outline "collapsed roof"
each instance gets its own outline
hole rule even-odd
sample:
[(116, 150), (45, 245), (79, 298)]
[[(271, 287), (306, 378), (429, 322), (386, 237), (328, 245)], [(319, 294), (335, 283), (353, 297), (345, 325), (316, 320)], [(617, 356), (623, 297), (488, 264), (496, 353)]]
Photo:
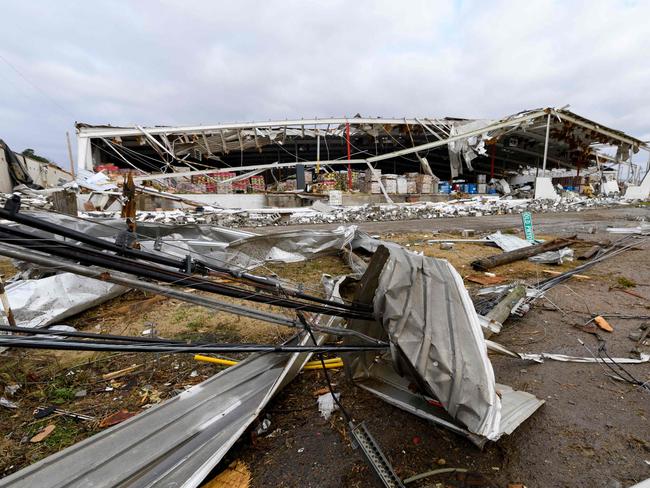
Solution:
[[(632, 155), (648, 147), (644, 142), (625, 133), (599, 124), (567, 110), (547, 108), (524, 111), (498, 120), (446, 118), (343, 118), (290, 120), (180, 127), (118, 127), (77, 124), (79, 166), (89, 170), (98, 165), (109, 163), (125, 168), (132, 167), (147, 173), (173, 173), (175, 168), (210, 171), (214, 168), (226, 168), (230, 171), (243, 167), (266, 165), (270, 168), (302, 164), (306, 166), (347, 164), (348, 157), (359, 167), (371, 164), (396, 173), (431, 169), (439, 177), (446, 179), (473, 172), (493, 175), (515, 170), (521, 166), (579, 168), (603, 161), (626, 162), (630, 165)], [(608, 154), (601, 151), (604, 145), (615, 149)]]

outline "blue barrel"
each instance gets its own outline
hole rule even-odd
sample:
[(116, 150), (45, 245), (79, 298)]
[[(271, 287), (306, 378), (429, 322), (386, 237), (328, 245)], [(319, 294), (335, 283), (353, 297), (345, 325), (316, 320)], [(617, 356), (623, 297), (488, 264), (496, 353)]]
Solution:
[(478, 192), (478, 188), (477, 184), (476, 184), (471, 183), (467, 185), (468, 187), (468, 193), (473, 194), (477, 194)]
[(446, 182), (443, 182), (439, 184), (439, 191), (440, 193), (449, 194), (451, 191), (451, 186), (450, 184)]

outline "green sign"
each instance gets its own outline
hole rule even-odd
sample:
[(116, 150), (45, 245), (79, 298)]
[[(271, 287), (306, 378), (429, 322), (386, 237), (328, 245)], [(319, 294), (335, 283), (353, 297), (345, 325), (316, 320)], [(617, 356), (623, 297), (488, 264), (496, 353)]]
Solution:
[(526, 240), (533, 243), (535, 239), (534, 236), (532, 218), (532, 214), (529, 212), (523, 212), (522, 215), (522, 221), (524, 229), (525, 235)]

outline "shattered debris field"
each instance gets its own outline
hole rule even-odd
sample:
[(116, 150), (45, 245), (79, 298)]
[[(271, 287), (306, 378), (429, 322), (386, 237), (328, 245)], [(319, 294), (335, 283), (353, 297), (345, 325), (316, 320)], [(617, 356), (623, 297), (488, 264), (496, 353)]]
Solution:
[[(613, 377), (625, 374), (604, 364), (546, 360), (542, 363), (488, 352), (497, 383), (532, 394), (545, 403), (511, 433), (480, 448), (468, 439), (387, 403), (348, 379), (342, 367), (326, 370), (342, 404), (355, 422), (363, 421), (402, 481), (424, 472), (439, 470), (428, 477), (407, 483), (414, 487), (626, 487), (650, 477), (650, 390)], [(0, 357), (0, 394), (16, 408), (0, 407), (0, 478), (15, 472), (176, 396), (229, 367), (195, 360), (193, 353), (102, 352), (43, 350), (11, 348)], [(319, 412), (318, 399), (329, 391), (323, 369), (303, 370), (277, 394), (206, 478), (205, 486), (353, 487), (380, 486), (358, 449), (354, 449), (345, 418), (337, 408), (327, 421)], [(489, 338), (515, 353), (550, 353), (592, 358), (601, 346), (614, 359), (650, 353), (647, 341), (637, 339), (650, 321), (650, 262), (647, 244), (639, 244), (545, 291), (522, 316), (510, 316), (498, 334)], [(220, 312), (175, 299), (133, 290), (61, 322), (83, 332), (221, 343), (281, 343), (295, 335), (295, 329)], [(478, 242), (459, 242), (463, 239), (479, 239), (499, 229), (505, 235), (523, 237), (519, 215), (467, 219), (366, 223), (361, 228), (382, 241), (397, 243), (409, 251), (447, 260), (458, 272), (478, 309), (483, 299), (477, 293), (483, 287), (518, 282), (533, 285), (586, 263), (577, 259), (554, 265), (520, 260), (483, 271), (472, 269), (473, 260), (503, 253), (501, 249)], [(570, 236), (575, 257), (597, 244), (604, 246), (621, 237), (606, 231), (606, 227), (635, 227), (640, 219), (650, 217), (648, 207), (540, 215), (535, 237), (545, 241)], [(303, 262), (266, 264), (255, 273), (304, 284), (304, 290), (323, 297), (322, 274), (336, 276), (353, 273), (345, 254), (330, 253)], [(626, 364), (623, 368), (639, 382), (650, 382), (650, 363)], [(225, 297), (226, 302), (287, 315), (282, 308)], [(593, 316), (603, 315), (614, 331), (608, 332), (594, 325)], [(53, 406), (58, 410), (37, 419), (35, 409)], [(6, 279), (12, 274), (12, 262), (3, 259), (1, 266)], [(241, 361), (246, 353), (211, 356)], [(76, 419), (64, 412), (86, 415), (91, 419)], [(185, 290), (206, 297), (205, 291)], [(225, 472), (235, 481), (225, 483)]]

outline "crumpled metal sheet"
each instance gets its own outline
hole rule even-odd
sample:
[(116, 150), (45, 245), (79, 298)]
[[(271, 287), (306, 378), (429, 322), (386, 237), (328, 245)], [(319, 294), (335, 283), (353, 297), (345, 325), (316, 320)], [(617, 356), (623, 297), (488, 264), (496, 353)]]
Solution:
[[(271, 400), (275, 394), (292, 380), (311, 357), (311, 353), (287, 354), (256, 354), (176, 396), (141, 413), (122, 423), (107, 429), (0, 480), (0, 487), (27, 488), (46, 486), (50, 488), (110, 488), (114, 487), (143, 488), (163, 487), (190, 488), (198, 487)], [(331, 299), (340, 301), (339, 286), (342, 280), (326, 279), (323, 284)], [(319, 315), (316, 320), (321, 326), (338, 326), (343, 319)], [(312, 345), (311, 338), (304, 332), (291, 339), (289, 344)], [(322, 334), (316, 334), (316, 342), (321, 344), (326, 336)]]
[[(183, 258), (189, 254), (217, 265), (249, 270), (269, 262), (281, 262), (286, 263), (303, 261), (323, 254), (332, 253), (348, 248), (359, 232), (356, 226), (341, 226), (332, 230), (308, 230), (277, 232), (265, 235), (207, 224), (163, 224), (151, 222), (137, 224), (137, 231), (142, 249), (152, 252), (158, 252)], [(80, 220), (69, 216), (47, 212), (29, 212), (30, 215), (97, 237), (113, 242), (117, 234), (125, 229), (124, 219)], [(24, 231), (42, 235), (47, 234), (22, 226), (18, 226)], [(159, 240), (159, 251), (155, 249), (156, 240)]]
[(630, 364), (638, 364), (650, 362), (650, 354), (641, 354), (639, 358), (626, 358), (622, 357), (618, 358), (606, 358), (582, 357), (551, 353), (516, 353), (521, 359), (534, 361), (537, 362), (542, 362), (546, 359), (564, 362), (589, 363), (607, 363)]
[(548, 251), (528, 258), (529, 261), (538, 263), (547, 264), (561, 264), (566, 261), (572, 261), (574, 256), (574, 251), (570, 248), (564, 248), (554, 251)]
[(521, 248), (528, 247), (532, 245), (532, 243), (515, 235), (508, 234), (504, 234), (500, 232), (495, 232), (495, 233), (488, 235), (487, 238), (490, 242), (491, 241), (505, 252), (513, 251)]
[(357, 231), (357, 226), (341, 226), (333, 230), (306, 230), (282, 232), (271, 234), (248, 237), (229, 244), (226, 249), (226, 260), (228, 264), (248, 268), (256, 267), (264, 263), (275, 262), (281, 262), (286, 263), (303, 261), (323, 254), (335, 252), (349, 247)]
[(184, 392), (122, 423), (103, 431), (0, 480), (0, 487), (28, 488), (40, 486), (53, 488), (90, 487), (196, 487), (225, 454), (253, 420), (288, 374), (295, 375), (308, 355), (257, 354)]
[[(487, 133), (476, 136), (451, 142), (447, 145), (449, 151), (451, 174), (453, 178), (463, 173), (462, 162), (464, 160), (469, 170), (473, 172), (472, 160), (480, 154), (486, 155), (485, 144), (485, 139), (489, 138)], [(470, 121), (458, 121), (453, 123), (449, 135), (453, 136), (464, 133), (469, 132), (486, 127), (494, 123), (494, 120), (474, 120)]]
[(487, 354), (487, 349), (478, 317), (461, 277), (447, 261), (414, 254), (403, 249), (390, 247), (390, 256), (381, 274), (374, 302), (374, 311), (390, 338), (392, 343), (399, 351), (402, 365), (406, 361), (415, 372), (416, 379), (430, 395), (438, 399), (452, 417), (466, 426), (472, 432), (496, 441), (500, 434), (501, 402), (496, 392), (494, 373)]
[[(7, 295), (18, 326), (32, 328), (40, 328), (57, 322), (100, 304), (125, 292), (127, 288), (107, 282), (79, 276), (69, 273), (64, 273), (39, 279), (23, 280), (11, 283), (6, 286)], [(2, 320), (6, 325), (6, 319), (3, 315)]]
[(524, 360), (532, 361), (538, 363), (543, 363), (545, 359), (563, 362), (585, 363), (640, 364), (650, 362), (650, 354), (640, 354), (638, 358), (631, 358), (619, 357), (615, 358), (587, 357), (575, 356), (556, 353), (521, 353), (515, 352), (498, 343), (486, 339), (486, 343), (489, 349), (500, 354)]

